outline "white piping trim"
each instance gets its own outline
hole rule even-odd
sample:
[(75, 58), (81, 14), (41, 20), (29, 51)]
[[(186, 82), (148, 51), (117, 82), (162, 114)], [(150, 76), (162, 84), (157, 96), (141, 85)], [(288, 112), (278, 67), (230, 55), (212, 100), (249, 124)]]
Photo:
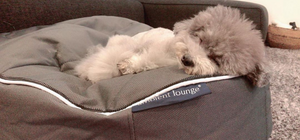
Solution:
[[(181, 82), (166, 88), (160, 91), (155, 93), (150, 96), (127, 107), (126, 108), (116, 112), (97, 112), (95, 113), (106, 115), (108, 116), (127, 109), (132, 108), (132, 107), (140, 104), (150, 99), (158, 96), (174, 89), (185, 86), (193, 84), (216, 81), (225, 80), (234, 78), (239, 76), (218, 76), (216, 77), (211, 77), (207, 78), (197, 79)], [(17, 85), (23, 85), (33, 87), (44, 91), (54, 96), (63, 102), (67, 105), (71, 107), (83, 110), (83, 109), (74, 104), (56, 92), (42, 85), (36, 83), (25, 81), (19, 81), (21, 80), (16, 81), (12, 80), (8, 80), (0, 78), (0, 83), (6, 84)]]
[(69, 106), (75, 108), (81, 109), (81, 108), (72, 103), (68, 100), (56, 92), (42, 85), (36, 83), (25, 81), (20, 81), (8, 80), (0, 78), (0, 83), (14, 85), (23, 85), (33, 87), (44, 91), (48, 93), (49, 93), (57, 98)]

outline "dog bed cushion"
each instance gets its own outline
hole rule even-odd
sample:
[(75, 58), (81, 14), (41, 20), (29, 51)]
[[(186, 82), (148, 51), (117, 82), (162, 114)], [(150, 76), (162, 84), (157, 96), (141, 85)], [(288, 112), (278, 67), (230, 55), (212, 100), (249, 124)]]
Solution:
[[(96, 16), (66, 21), (49, 26), (34, 27), (14, 32), (1, 34), (0, 43), (0, 120), (1, 124), (0, 139), (123, 139), (216, 139), (225, 137), (229, 139), (266, 139), (270, 132), (270, 100), (268, 87), (262, 88), (252, 87), (244, 77), (221, 76), (211, 77), (189, 76), (175, 66), (166, 67), (137, 74), (132, 74), (100, 81), (94, 84), (88, 81), (79, 78), (75, 75), (74, 68), (87, 53), (88, 48), (100, 44), (105, 45), (109, 37), (116, 34), (134, 35), (140, 32), (150, 30), (150, 26), (124, 18), (108, 16)], [(185, 98), (174, 98), (185, 94)]]

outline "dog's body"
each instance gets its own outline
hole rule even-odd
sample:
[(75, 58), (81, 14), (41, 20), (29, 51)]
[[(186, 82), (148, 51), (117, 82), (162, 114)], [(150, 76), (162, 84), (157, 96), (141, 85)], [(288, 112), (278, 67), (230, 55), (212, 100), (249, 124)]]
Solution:
[(171, 44), (174, 37), (172, 30), (161, 28), (156, 28), (145, 32), (140, 33), (132, 37), (124, 35), (120, 35), (112, 36), (107, 43), (106, 47), (98, 46), (98, 50), (81, 61), (81, 62), (75, 69), (81, 78), (85, 78), (94, 82), (104, 79), (108, 79), (114, 77), (132, 73), (137, 73), (148, 70), (171, 65), (175, 65), (178, 63)]
[(215, 74), (230, 75), (246, 75), (255, 85), (262, 86), (268, 83), (268, 75), (265, 71), (265, 56), (264, 45), (259, 31), (254, 29), (252, 22), (248, 21), (244, 16), (240, 14), (239, 10), (218, 5), (220, 6), (210, 7), (206, 10), (201, 12), (193, 18), (176, 23), (174, 27), (174, 32), (170, 30), (161, 28), (153, 29), (149, 31), (138, 34), (132, 37), (120, 35), (111, 37), (105, 47), (99, 47), (98, 51), (84, 59), (75, 69), (80, 77), (96, 82), (96, 81), (126, 74), (135, 73), (170, 65), (179, 65), (179, 68), (183, 68), (187, 74), (196, 75), (211, 75)]

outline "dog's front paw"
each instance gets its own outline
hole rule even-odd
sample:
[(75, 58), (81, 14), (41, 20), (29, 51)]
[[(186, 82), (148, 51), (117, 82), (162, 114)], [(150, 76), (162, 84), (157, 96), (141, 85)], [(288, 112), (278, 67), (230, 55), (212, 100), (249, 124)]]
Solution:
[(124, 60), (118, 63), (117, 66), (122, 75), (131, 74), (135, 73), (135, 72), (130, 61), (127, 59), (125, 60)]

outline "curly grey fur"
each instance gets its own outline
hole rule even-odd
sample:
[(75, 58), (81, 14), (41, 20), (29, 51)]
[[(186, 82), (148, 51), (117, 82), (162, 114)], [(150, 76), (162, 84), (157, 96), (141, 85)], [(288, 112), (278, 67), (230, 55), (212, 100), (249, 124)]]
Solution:
[[(209, 7), (204, 11), (200, 11), (195, 17), (176, 23), (174, 27), (174, 31), (175, 35), (184, 34), (183, 36), (190, 36), (199, 46), (203, 48), (206, 54), (212, 62), (216, 64), (218, 74), (239, 75), (246, 75), (252, 81), (254, 85), (263, 86), (268, 84), (269, 75), (266, 64), (265, 53), (265, 48), (260, 31), (256, 30), (252, 22), (246, 19), (245, 15), (242, 15), (238, 9), (218, 5), (215, 7)], [(198, 54), (191, 51), (187, 51), (189, 57), (196, 59)], [(190, 49), (188, 45), (188, 49)]]

